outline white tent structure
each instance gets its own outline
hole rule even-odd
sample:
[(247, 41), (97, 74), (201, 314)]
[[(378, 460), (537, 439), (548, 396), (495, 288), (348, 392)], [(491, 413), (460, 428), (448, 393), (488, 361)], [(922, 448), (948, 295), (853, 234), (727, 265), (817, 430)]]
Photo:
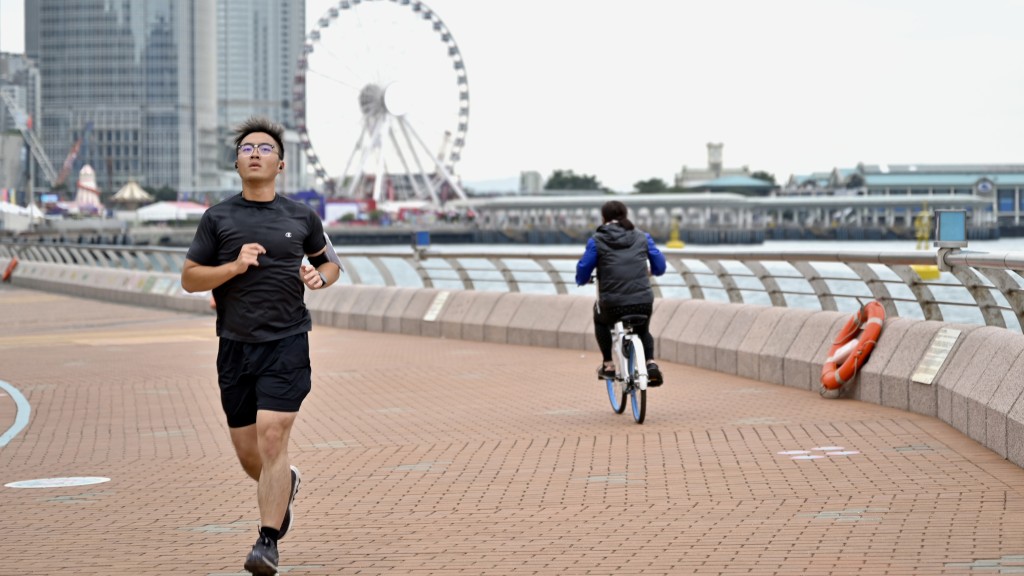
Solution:
[(9, 203), (4, 202), (0, 202), (0, 230), (11, 232), (19, 232), (29, 230), (34, 222), (38, 223), (44, 219), (44, 215), (40, 209), (34, 204), (28, 207), (24, 207)]
[(166, 201), (154, 203), (140, 208), (136, 211), (138, 222), (162, 222), (198, 220), (206, 210), (206, 206), (194, 202), (178, 201)]
[(9, 203), (4, 202), (0, 202), (0, 213), (9, 214), (15, 214), (25, 216), (31, 216), (37, 219), (41, 219), (45, 216), (40, 209), (34, 204), (28, 207), (24, 207)]
[(127, 207), (136, 207), (143, 204), (151, 203), (155, 198), (147, 192), (135, 181), (129, 181), (110, 198), (111, 202), (124, 205)]

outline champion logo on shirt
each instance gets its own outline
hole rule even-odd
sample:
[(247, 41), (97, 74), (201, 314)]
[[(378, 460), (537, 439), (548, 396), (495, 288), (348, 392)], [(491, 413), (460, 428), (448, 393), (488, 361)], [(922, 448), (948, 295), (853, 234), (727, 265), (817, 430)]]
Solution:
[(285, 235), (286, 238), (290, 238), (292, 237), (292, 233), (290, 232), (286, 232)]

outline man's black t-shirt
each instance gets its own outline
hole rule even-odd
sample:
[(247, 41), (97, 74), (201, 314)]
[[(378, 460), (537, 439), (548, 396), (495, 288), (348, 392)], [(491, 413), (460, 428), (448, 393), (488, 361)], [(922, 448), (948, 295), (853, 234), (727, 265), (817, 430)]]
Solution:
[(217, 308), (217, 336), (244, 342), (266, 342), (309, 331), (313, 325), (304, 301), (304, 285), (298, 272), (304, 255), (317, 253), (327, 245), (320, 217), (309, 206), (278, 195), (270, 202), (254, 202), (246, 200), (239, 194), (210, 207), (203, 215), (187, 255), (188, 259), (205, 266), (215, 266), (236, 260), (242, 246), (248, 243), (260, 243), (267, 251), (258, 258), (259, 266), (253, 266), (213, 290)]

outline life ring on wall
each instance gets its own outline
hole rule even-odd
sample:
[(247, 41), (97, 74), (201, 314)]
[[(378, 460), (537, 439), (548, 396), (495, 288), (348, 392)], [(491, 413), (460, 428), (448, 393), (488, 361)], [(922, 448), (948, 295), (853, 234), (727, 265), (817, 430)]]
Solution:
[(2, 279), (3, 282), (9, 282), (12, 275), (18, 263), (17, 257), (12, 257), (10, 261), (3, 274)]
[(821, 382), (825, 389), (836, 390), (853, 379), (860, 367), (864, 365), (876, 344), (885, 320), (885, 310), (878, 301), (872, 300), (863, 306), (848, 320), (835, 339), (829, 351), (829, 355), (822, 367)]

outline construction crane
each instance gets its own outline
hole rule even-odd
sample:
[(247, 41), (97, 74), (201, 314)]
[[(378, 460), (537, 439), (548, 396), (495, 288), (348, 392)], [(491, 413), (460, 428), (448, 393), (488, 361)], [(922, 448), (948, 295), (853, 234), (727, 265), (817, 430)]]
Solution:
[(81, 155), (84, 159), (88, 150), (88, 143), (87, 138), (93, 127), (93, 123), (88, 121), (82, 133), (72, 146), (67, 156), (64, 161), (60, 172), (57, 177), (53, 182), (53, 186), (56, 187), (64, 183), (72, 169), (80, 169), (83, 163), (79, 158), (79, 152), (84, 146), (84, 150)]
[(45, 177), (52, 187), (57, 180), (58, 175), (33, 130), (31, 118), (13, 98), (9, 92), (0, 90), (0, 97), (7, 108), (17, 128), (28, 145), (32, 156), (43, 171)]

